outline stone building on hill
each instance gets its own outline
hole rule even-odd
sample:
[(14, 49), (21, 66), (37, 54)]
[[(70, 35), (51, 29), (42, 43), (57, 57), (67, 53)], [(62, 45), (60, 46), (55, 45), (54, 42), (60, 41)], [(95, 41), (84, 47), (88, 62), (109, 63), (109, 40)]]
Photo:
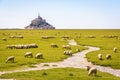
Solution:
[(56, 28), (51, 25), (52, 24), (47, 23), (45, 19), (41, 19), (43, 18), (38, 15), (38, 18), (36, 18), (30, 22), (32, 23), (24, 28), (27, 29), (54, 29)]

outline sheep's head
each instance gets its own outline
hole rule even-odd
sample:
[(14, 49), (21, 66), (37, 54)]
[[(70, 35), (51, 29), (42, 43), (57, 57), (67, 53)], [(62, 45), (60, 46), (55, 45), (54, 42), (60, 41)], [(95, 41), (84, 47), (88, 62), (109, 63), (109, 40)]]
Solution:
[(87, 67), (87, 71), (89, 71), (91, 67), (89, 66), (85, 66)]

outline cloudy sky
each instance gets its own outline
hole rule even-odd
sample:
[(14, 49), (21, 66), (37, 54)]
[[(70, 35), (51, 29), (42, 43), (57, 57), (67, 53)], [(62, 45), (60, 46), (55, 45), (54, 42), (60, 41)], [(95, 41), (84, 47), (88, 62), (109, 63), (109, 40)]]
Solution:
[(40, 13), (40, 16), (44, 18), (49, 23), (56, 27), (58, 29), (68, 29), (66, 28), (73, 29), (120, 29), (120, 0), (0, 0), (0, 28), (23, 28), (28, 25), (30, 24), (31, 20), (32, 20), (38, 16), (38, 13)]

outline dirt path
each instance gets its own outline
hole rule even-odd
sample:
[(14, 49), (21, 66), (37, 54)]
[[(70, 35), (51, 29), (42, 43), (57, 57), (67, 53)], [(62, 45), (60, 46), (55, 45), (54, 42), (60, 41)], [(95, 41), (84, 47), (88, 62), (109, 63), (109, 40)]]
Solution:
[[(75, 54), (73, 54), (73, 56), (66, 59), (62, 61), (58, 62), (44, 63), (42, 63), (34, 65), (35, 66), (37, 67), (33, 68), (28, 68), (20, 70), (9, 71), (5, 72), (0, 72), (0, 76), (2, 74), (10, 73), (19, 72), (27, 71), (40, 70), (54, 68), (63, 68), (67, 67), (80, 68), (84, 68), (85, 70), (86, 66), (90, 65), (88, 66), (93, 66), (97, 68), (99, 71), (106, 72), (112, 74), (116, 76), (119, 76), (120, 78), (120, 70), (116, 70), (109, 67), (105, 67), (96, 65), (93, 65), (90, 61), (89, 63), (85, 57), (85, 53), (86, 54), (90, 52), (100, 50), (100, 48), (88, 46), (84, 46), (88, 48), (88, 50), (85, 50), (81, 52), (79, 52)], [(69, 43), (71, 45), (77, 45), (77, 44), (74, 40), (70, 40)]]

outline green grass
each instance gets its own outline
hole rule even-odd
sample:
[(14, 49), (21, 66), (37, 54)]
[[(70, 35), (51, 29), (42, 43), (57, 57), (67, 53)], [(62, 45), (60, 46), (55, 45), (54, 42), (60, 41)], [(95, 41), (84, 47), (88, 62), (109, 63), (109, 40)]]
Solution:
[[(82, 34), (82, 37), (80, 39), (76, 38), (76, 40), (79, 44), (84, 45), (89, 45), (99, 47), (101, 48), (101, 50), (93, 52), (91, 52), (86, 55), (88, 60), (89, 61), (93, 63), (94, 64), (105, 66), (108, 66), (116, 69), (120, 69), (120, 54), (119, 56), (120, 52), (120, 40), (117, 38), (104, 38), (101, 36), (115, 35), (119, 37), (120, 37), (120, 31), (119, 29), (117, 30), (80, 30)], [(105, 58), (106, 54), (111, 54), (112, 56), (112, 60), (106, 60)], [(102, 61), (97, 59), (99, 58), (97, 57), (99, 53), (103, 54), (104, 61), (103, 59)], [(89, 35), (93, 35), (97, 37), (95, 38), (87, 38), (85, 37)], [(114, 47), (117, 47), (118, 51), (117, 53), (114, 53), (113, 50)]]
[(1, 76), (0, 77), (2, 79), (10, 79), (10, 78), (18, 80), (120, 80), (120, 78), (118, 77), (116, 77), (110, 74), (101, 72), (98, 71), (98, 74), (95, 76), (88, 76), (88, 71), (87, 71), (83, 69), (67, 68), (54, 68), (56, 69), (43, 70), (37, 71), (21, 72), (14, 73), (10, 74), (4, 74)]
[[(63, 53), (65, 49), (62, 49), (62, 45), (68, 44), (68, 41), (67, 40), (63, 40), (61, 37), (65, 35), (69, 35), (72, 37), (69, 39), (73, 39), (73, 31), (70, 30), (70, 32), (65, 30), (0, 30), (0, 71), (13, 69), (20, 68), (28, 66), (29, 67), (33, 64), (35, 64), (45, 62), (55, 62), (60, 61), (70, 56), (64, 55), (63, 54)], [(6, 49), (6, 45), (19, 44), (32, 44), (30, 43), (34, 43), (38, 45), (38, 48), (24, 49)], [(41, 52), (43, 55), (43, 59), (27, 58), (24, 57), (24, 54), (27, 52), (33, 52), (33, 56), (35, 57), (35, 55), (39, 52)], [(15, 63), (8, 63), (6, 64), (5, 62), (8, 56), (12, 56), (10, 55), (15, 56)], [(72, 51), (75, 52), (76, 49), (79, 48), (81, 49), (79, 50), (82, 50), (87, 49), (81, 46), (70, 46), (72, 47)], [(13, 38), (15, 39), (8, 38), (11, 36), (15, 36), (20, 34), (24, 36), (24, 38), (23, 39)], [(54, 36), (57, 38), (48, 39), (44, 39), (40, 38), (43, 36)], [(50, 45), (52, 43), (54, 43), (58, 45), (58, 48), (51, 48)], [(3, 41), (2, 39), (3, 37), (7, 39), (7, 41)]]
[[(79, 44), (84, 46), (84, 45), (100, 47), (101, 49), (101, 50), (88, 53), (87, 56), (88, 61), (90, 61), (95, 64), (105, 66), (109, 66), (116, 69), (120, 69), (120, 40), (119, 40), (115, 38), (103, 38), (102, 36), (112, 35), (116, 35), (120, 37), (120, 32), (119, 28), (118, 30), (0, 30), (0, 71), (10, 70), (23, 68), (24, 67), (30, 67), (34, 68), (35, 67), (34, 64), (45, 62), (53, 62), (60, 61), (70, 56), (63, 55), (64, 48), (63, 50), (61, 45), (68, 44), (67, 40), (64, 40), (60, 38), (65, 35), (69, 35), (71, 38), (69, 39), (75, 39), (78, 43)], [(18, 80), (119, 80), (120, 78), (116, 77), (106, 73), (98, 72), (97, 76), (96, 77), (87, 75), (87, 71), (82, 69), (66, 68), (63, 68), (59, 69), (53, 69), (37, 71), (23, 72), (19, 73), (5, 74), (1, 76), (0, 77), (1, 78), (14, 78)], [(30, 49), (6, 49), (6, 45), (17, 44), (29, 44), (31, 43), (35, 43), (39, 46), (38, 48)], [(43, 55), (43, 59), (28, 58), (24, 58), (25, 51), (26, 52), (27, 52), (29, 51), (33, 52), (34, 57), (36, 53), (41, 52)], [(15, 56), (15, 63), (5, 63), (6, 58), (11, 55)], [(19, 39), (15, 38), (16, 39), (9, 39), (10, 35), (18, 35), (19, 33), (25, 37), (23, 39)], [(81, 48), (79, 49), (82, 50), (87, 49), (81, 46), (71, 46), (74, 53), (77, 48)], [(56, 36), (56, 38), (50, 39), (41, 39), (41, 36)], [(112, 60), (107, 60), (105, 59), (105, 55), (108, 54), (108, 53), (112, 55)], [(58, 45), (60, 47), (56, 48), (51, 48), (49, 44), (54, 43)], [(103, 54), (103, 59), (105, 60), (98, 60), (97, 56), (99, 53)], [(113, 52), (113, 48), (116, 47), (118, 48), (118, 52), (116, 53)], [(96, 36), (96, 38), (85, 38), (90, 35)], [(3, 41), (2, 39), (3, 37), (7, 39), (7, 41)], [(80, 38), (77, 38), (77, 36), (80, 36)], [(9, 32), (10, 34), (9, 36), (8, 34)], [(4, 33), (5, 35), (2, 34)], [(49, 65), (44, 65), (47, 66)]]

